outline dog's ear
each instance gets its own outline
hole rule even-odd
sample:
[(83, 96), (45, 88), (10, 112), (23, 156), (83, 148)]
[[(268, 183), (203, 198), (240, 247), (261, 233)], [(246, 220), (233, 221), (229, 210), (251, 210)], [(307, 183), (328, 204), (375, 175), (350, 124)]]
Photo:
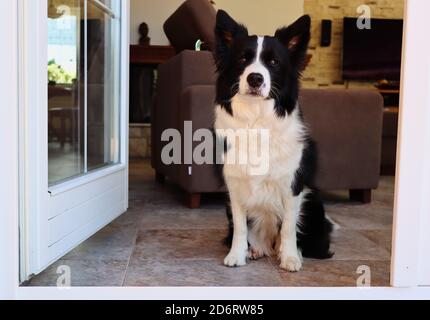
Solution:
[(275, 36), (281, 43), (287, 47), (290, 53), (291, 60), (294, 65), (301, 71), (304, 69), (306, 60), (306, 55), (310, 38), (311, 19), (309, 15), (304, 15), (295, 22), (289, 26), (276, 30)]
[(238, 23), (223, 10), (218, 10), (216, 18), (216, 25), (215, 29), (216, 41), (216, 55), (219, 57), (223, 56), (230, 49), (232, 45), (235, 40), (241, 37), (246, 37), (248, 34), (248, 30), (242, 25)]

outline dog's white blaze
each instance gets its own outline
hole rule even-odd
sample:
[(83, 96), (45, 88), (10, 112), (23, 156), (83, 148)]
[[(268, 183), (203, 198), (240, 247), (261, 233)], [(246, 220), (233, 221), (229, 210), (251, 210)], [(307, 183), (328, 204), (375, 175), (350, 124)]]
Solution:
[(271, 78), (269, 70), (265, 67), (261, 60), (261, 56), (264, 46), (264, 37), (261, 36), (257, 38), (257, 46), (256, 55), (253, 63), (248, 66), (244, 71), (240, 78), (239, 83), (239, 94), (246, 95), (249, 89), (249, 86), (247, 80), (248, 76), (252, 73), (257, 73), (261, 74), (264, 78), (264, 82), (263, 87), (261, 93), (265, 99), (269, 96), (271, 88)]
[(257, 47), (256, 60), (262, 61), (261, 60), (261, 55), (263, 48), (264, 41), (264, 37), (263, 36), (259, 36), (257, 40)]

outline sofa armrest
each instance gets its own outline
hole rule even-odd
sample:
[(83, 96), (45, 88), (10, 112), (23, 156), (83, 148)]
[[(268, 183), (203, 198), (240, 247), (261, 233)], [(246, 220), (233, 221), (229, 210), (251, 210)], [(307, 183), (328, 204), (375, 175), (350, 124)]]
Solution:
[(197, 85), (186, 88), (181, 95), (179, 117), (181, 121), (193, 121), (193, 131), (203, 128), (212, 130), (214, 125), (215, 94), (216, 90), (214, 85)]
[[(214, 122), (215, 85), (197, 85), (188, 87), (182, 94), (181, 98), (179, 118), (182, 124), (180, 131), (183, 137), (185, 134), (183, 128), (185, 121), (191, 121), (193, 134), (200, 129), (204, 129), (213, 130)], [(225, 191), (224, 184), (222, 177), (222, 168), (216, 165), (210, 164), (199, 164), (193, 161), (192, 165), (184, 165), (180, 171), (180, 178), (178, 182), (184, 190), (190, 193), (201, 192), (220, 192)], [(196, 150), (195, 148), (203, 142), (198, 141), (192, 141), (192, 150)], [(214, 135), (212, 134), (213, 149), (210, 151), (214, 151), (215, 145)]]
[[(184, 125), (179, 122), (178, 115), (180, 111), (180, 101), (183, 91), (189, 87), (195, 85), (214, 85), (216, 80), (215, 69), (212, 53), (206, 52), (199, 52), (186, 50), (171, 59), (167, 62), (159, 66), (158, 71), (158, 75), (155, 106), (152, 114), (156, 127), (162, 131), (167, 128), (179, 128)], [(157, 118), (160, 114), (163, 119)]]
[(152, 151), (154, 155), (152, 163), (155, 169), (161, 169), (169, 171), (170, 175), (174, 174), (173, 169), (161, 166), (155, 155), (160, 154), (162, 145), (159, 142), (163, 131), (170, 128), (179, 129), (183, 126), (178, 116), (180, 109), (180, 101), (182, 92), (188, 87), (194, 85), (212, 85), (216, 82), (215, 67), (213, 57), (210, 52), (200, 52), (185, 50), (165, 63), (159, 66), (158, 71), (156, 95), (152, 110)]
[(180, 94), (186, 87), (194, 85), (208, 85), (215, 84), (216, 80), (216, 68), (212, 53), (205, 51), (199, 51), (185, 50), (165, 63), (159, 66), (158, 71), (158, 87), (160, 87), (160, 91), (168, 93), (162, 89), (170, 90), (175, 89), (175, 93)]
[(375, 91), (367, 90), (316, 90), (308, 89), (301, 92), (300, 102), (304, 118), (310, 129), (312, 136), (317, 143), (318, 153), (318, 169), (314, 184), (317, 188), (326, 190), (349, 189), (374, 189), (378, 186), (380, 174), (381, 150), (383, 111), (383, 97)]

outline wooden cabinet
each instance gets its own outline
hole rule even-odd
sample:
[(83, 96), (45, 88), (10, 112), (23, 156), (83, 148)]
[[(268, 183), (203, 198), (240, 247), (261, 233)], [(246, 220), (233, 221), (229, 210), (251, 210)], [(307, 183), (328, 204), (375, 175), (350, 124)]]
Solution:
[(378, 89), (379, 93), (384, 97), (384, 106), (383, 129), (382, 140), (381, 163), (381, 174), (386, 175), (394, 175), (396, 169), (397, 147), (397, 137), (399, 113), (399, 100), (400, 90), (390, 89)]

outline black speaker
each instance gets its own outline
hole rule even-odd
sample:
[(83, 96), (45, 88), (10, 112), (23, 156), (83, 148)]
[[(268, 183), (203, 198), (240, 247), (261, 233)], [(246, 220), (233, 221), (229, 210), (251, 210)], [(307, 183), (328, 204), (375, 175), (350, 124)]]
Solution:
[(321, 39), (321, 46), (324, 47), (329, 47), (331, 44), (332, 24), (332, 21), (330, 20), (322, 20)]

